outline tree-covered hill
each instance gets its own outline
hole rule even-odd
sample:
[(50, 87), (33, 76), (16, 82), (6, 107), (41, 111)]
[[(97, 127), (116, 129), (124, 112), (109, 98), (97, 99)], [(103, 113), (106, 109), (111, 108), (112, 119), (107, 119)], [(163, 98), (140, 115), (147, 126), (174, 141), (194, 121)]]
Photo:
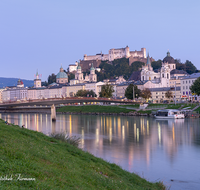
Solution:
[(117, 59), (113, 61), (110, 63), (107, 61), (102, 61), (99, 67), (101, 68), (101, 72), (97, 72), (97, 75), (98, 81), (101, 81), (105, 79), (114, 78), (123, 75), (126, 80), (130, 77), (133, 71), (136, 71), (140, 69), (145, 63), (137, 61), (132, 63), (130, 67), (129, 64), (129, 60), (125, 58), (121, 58), (123, 59)]

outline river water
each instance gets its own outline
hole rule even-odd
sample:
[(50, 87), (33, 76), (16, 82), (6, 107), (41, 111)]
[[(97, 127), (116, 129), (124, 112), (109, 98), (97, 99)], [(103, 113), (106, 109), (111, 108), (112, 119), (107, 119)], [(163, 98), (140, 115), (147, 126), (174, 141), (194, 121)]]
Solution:
[(51, 116), (48, 114), (19, 114), (0, 114), (0, 118), (9, 122), (20, 126), (25, 125), (26, 128), (33, 130), (39, 131), (50, 136), (51, 133), (66, 132), (70, 135), (76, 136), (81, 138), (80, 148), (91, 153), (95, 156), (100, 157), (109, 162), (118, 164), (124, 169), (130, 172), (134, 172), (146, 179), (153, 182), (162, 181), (172, 190), (183, 189), (200, 189), (200, 119), (183, 119), (175, 120), (171, 119), (165, 120), (158, 120), (148, 117), (105, 116), (83, 115), (57, 115), (57, 122), (51, 122)]

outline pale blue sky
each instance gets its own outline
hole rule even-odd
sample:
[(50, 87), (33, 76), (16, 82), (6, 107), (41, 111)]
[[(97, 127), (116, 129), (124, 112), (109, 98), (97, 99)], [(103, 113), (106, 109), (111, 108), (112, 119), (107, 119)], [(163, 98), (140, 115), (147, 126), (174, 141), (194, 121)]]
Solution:
[(164, 59), (169, 48), (172, 57), (180, 59), (183, 63), (187, 58), (200, 70), (200, 62), (199, 58), (200, 46), (200, 0), (170, 0), (166, 1), (158, 0), (103, 0), (99, 1), (89, 0), (75, 0), (71, 1), (67, 0), (0, 0), (0, 62), (1, 64), (0, 77), (14, 77), (26, 79), (33, 79), (37, 69), (42, 76), (42, 81), (47, 80), (48, 75), (52, 73), (58, 74), (61, 63), (65, 70), (69, 64), (83, 58), (83, 54), (93, 55), (101, 51), (107, 54), (109, 49), (129, 46), (131, 50), (139, 50), (144, 46), (149, 52), (154, 59)]

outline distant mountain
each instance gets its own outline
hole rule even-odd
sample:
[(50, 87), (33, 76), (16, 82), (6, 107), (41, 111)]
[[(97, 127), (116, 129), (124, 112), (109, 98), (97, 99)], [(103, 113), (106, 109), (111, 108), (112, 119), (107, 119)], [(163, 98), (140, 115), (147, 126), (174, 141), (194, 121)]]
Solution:
[[(3, 88), (7, 86), (16, 86), (17, 84), (18, 78), (8, 78), (0, 77), (0, 88)], [(32, 87), (34, 85), (34, 81), (33, 80), (29, 80), (21, 79), (23, 81), (24, 85), (24, 87)]]

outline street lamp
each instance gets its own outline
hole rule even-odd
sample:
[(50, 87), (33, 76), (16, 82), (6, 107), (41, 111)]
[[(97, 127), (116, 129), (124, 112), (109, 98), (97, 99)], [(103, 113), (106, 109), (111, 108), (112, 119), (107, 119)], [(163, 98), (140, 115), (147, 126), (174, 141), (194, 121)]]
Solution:
[(133, 86), (133, 102), (135, 98), (134, 88), (134, 84)]

